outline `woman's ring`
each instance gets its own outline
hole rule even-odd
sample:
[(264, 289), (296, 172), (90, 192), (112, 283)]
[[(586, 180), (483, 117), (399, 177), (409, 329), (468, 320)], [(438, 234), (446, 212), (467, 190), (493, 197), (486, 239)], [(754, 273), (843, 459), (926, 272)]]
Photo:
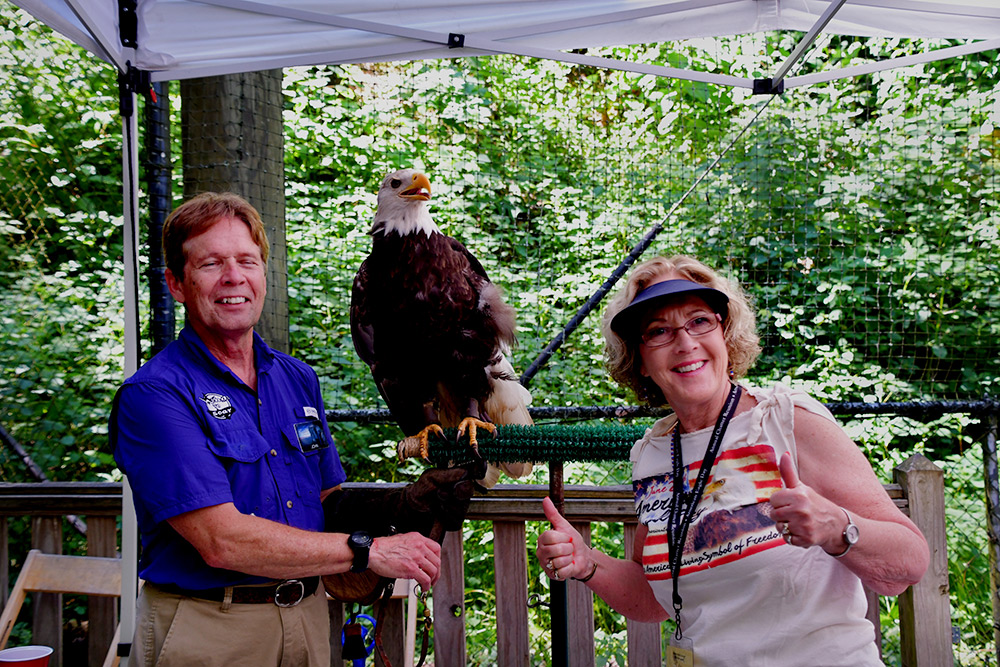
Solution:
[(551, 570), (553, 567), (552, 559), (550, 558), (545, 565), (545, 568)]
[(785, 522), (781, 531), (781, 534), (787, 541), (788, 535), (789, 537), (790, 533), (789, 525)]
[(555, 580), (560, 580), (561, 578), (559, 574), (558, 568), (555, 568), (552, 575)]

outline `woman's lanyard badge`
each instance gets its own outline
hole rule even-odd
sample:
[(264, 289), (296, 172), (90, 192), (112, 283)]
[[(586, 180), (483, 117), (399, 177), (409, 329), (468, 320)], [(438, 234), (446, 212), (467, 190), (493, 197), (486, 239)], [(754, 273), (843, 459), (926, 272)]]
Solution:
[(681, 617), (682, 599), (679, 593), (679, 581), (684, 546), (688, 531), (713, 468), (724, 436), (742, 393), (742, 389), (734, 383), (717, 421), (693, 488), (689, 488), (687, 477), (684, 470), (678, 422), (674, 429), (671, 446), (673, 490), (672, 501), (668, 517), (667, 535), (669, 552), (669, 563), (673, 588), (672, 599), (676, 630), (671, 639), (666, 663), (670, 667), (693, 667), (693, 643), (691, 639), (683, 637)]

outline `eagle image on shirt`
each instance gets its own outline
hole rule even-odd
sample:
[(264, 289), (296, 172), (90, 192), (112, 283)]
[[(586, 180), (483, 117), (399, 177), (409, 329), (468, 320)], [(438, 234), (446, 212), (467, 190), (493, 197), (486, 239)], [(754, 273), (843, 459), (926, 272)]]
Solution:
[[(770, 496), (783, 486), (774, 449), (765, 443), (722, 451), (707, 482), (687, 535), (683, 549), (681, 576), (696, 571), (719, 566), (764, 550), (784, 545), (771, 516)], [(669, 510), (672, 503), (673, 489), (672, 474), (662, 474), (634, 481), (633, 485), (639, 521), (649, 528), (643, 552), (643, 565), (648, 579), (669, 579), (671, 575), (668, 563), (669, 555), (667, 536)], [(693, 487), (702, 462), (698, 460), (685, 466), (683, 483), (685, 492)]]

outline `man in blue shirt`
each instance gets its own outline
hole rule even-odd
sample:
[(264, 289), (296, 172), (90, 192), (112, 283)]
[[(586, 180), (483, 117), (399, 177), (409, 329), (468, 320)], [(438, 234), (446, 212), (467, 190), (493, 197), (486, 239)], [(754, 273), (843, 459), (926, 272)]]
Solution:
[(131, 665), (330, 665), (328, 608), (319, 576), (367, 568), (384, 577), (414, 579), (425, 591), (438, 579), (441, 555), (438, 543), (415, 532), (383, 537), (324, 532), (323, 501), (346, 479), (327, 424), (317, 375), (308, 365), (268, 347), (254, 331), (263, 306), (268, 245), (259, 213), (236, 194), (205, 193), (183, 204), (166, 220), (163, 236), (168, 287), (175, 299), (185, 305), (187, 324), (177, 339), (124, 383), (116, 397), (109, 428), (115, 458), (132, 485), (142, 546), (139, 576), (146, 582), (139, 596)]

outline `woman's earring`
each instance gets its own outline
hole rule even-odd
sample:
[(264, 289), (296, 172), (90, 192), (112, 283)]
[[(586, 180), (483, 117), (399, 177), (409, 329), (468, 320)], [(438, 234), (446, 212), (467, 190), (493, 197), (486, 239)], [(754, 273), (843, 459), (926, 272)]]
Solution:
[(728, 369), (728, 373), (731, 379), (732, 378), (736, 375), (735, 374), (732, 365), (729, 365)]

